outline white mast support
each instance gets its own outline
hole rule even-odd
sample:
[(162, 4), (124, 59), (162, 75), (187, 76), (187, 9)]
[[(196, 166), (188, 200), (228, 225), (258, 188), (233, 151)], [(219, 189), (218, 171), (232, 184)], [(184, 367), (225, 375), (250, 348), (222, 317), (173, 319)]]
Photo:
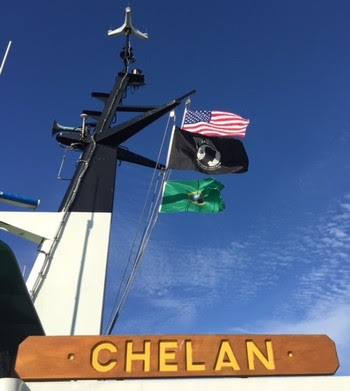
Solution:
[[(27, 287), (30, 293), (38, 285), (33, 301), (45, 331), (46, 335), (97, 335), (101, 333), (101, 329), (103, 310), (103, 302), (111, 221), (111, 213), (91, 212), (70, 212), (65, 216), (64, 212), (43, 213), (39, 212), (2, 212), (0, 216), (0, 228), (40, 244), (39, 253), (27, 281)], [(54, 245), (58, 238), (60, 246)]]
[(12, 44), (12, 41), (8, 41), (10, 42), (8, 43), (7, 48), (2, 61), (0, 69), (0, 76), (1, 74), (3, 69), (8, 55), (10, 49)]
[[(69, 212), (59, 238), (59, 246), (55, 246), (54, 250), (49, 257), (48, 264), (43, 271), (39, 271), (44, 273), (45, 284), (40, 285), (33, 299), (34, 304), (47, 335), (96, 335), (101, 333), (103, 309), (103, 303), (111, 221), (111, 213), (75, 212)], [(39, 274), (35, 267), (29, 276), (27, 285), (30, 292)], [(39, 255), (37, 260), (39, 269), (41, 262)], [(45, 251), (45, 240), (40, 248)]]

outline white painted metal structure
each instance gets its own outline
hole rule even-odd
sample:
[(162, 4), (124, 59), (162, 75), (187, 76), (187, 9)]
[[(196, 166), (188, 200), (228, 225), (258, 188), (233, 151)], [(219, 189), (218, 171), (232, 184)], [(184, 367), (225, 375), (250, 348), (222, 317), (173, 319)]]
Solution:
[(25, 383), (18, 379), (0, 379), (0, 391), (93, 391), (179, 391), (272, 391), (350, 391), (350, 377), (321, 377), (282, 377), (260, 378), (250, 378), (242, 379), (238, 378), (184, 379), (179, 379), (135, 380), (113, 381), (74, 381), (52, 382), (31, 382)]
[[(27, 288), (33, 297), (33, 301), (45, 331), (47, 335), (95, 335), (101, 332), (104, 290), (107, 264), (109, 238), (111, 222), (111, 213), (70, 212), (65, 220), (63, 212), (42, 213), (38, 212), (2, 212), (0, 216), (0, 227), (10, 232), (40, 244), (39, 254), (27, 281)], [(58, 234), (60, 245), (55, 247), (45, 266), (45, 260), (50, 251)], [(63, 220), (62, 230), (59, 228)], [(44, 279), (46, 284), (40, 285)]]

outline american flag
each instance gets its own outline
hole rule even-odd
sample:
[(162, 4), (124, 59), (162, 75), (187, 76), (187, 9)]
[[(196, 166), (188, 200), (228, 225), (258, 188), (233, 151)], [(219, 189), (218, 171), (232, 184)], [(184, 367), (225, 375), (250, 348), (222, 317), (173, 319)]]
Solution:
[(188, 110), (186, 113), (184, 123), (182, 129), (193, 133), (196, 133), (208, 136), (223, 137), (245, 137), (247, 127), (250, 121), (232, 113), (217, 111), (210, 111), (200, 110), (196, 111)]

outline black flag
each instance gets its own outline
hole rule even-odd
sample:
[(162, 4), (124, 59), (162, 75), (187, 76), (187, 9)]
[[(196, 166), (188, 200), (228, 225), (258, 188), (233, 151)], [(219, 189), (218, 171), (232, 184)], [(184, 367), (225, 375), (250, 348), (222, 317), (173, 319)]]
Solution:
[(203, 136), (199, 134), (195, 134), (188, 132), (176, 127), (174, 134), (168, 166), (169, 169), (190, 170), (195, 170), (210, 175), (232, 173), (242, 173), (248, 170), (249, 161), (242, 142), (236, 139), (230, 138), (231, 139), (224, 138)]

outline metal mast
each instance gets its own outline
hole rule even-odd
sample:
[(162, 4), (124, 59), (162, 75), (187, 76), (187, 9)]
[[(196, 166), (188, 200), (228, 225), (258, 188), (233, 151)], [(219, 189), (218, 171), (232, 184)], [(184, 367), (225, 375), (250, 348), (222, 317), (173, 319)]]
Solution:
[[(129, 65), (135, 61), (130, 41), (131, 35), (144, 39), (149, 37), (132, 26), (131, 9), (127, 6), (124, 24), (120, 28), (108, 32), (108, 36), (125, 35), (126, 43), (121, 53), (124, 69), (120, 72), (110, 93), (92, 93), (92, 96), (102, 101), (105, 105), (101, 112), (83, 110), (83, 123), (81, 128), (67, 128), (54, 123), (53, 131), (59, 143), (80, 150), (82, 154), (58, 212), (52, 213), (36, 213), (0, 214), (0, 223), (6, 224), (6, 229), (39, 244), (39, 255), (33, 267), (27, 282), (27, 286), (45, 331), (47, 335), (76, 335), (97, 334), (101, 332), (110, 231), (113, 205), (117, 159), (152, 167), (163, 168), (160, 164), (122, 148), (121, 144), (159, 118), (176, 107), (188, 94), (161, 106), (126, 106), (121, 103), (129, 88), (138, 88), (144, 85), (144, 76), (140, 70), (129, 70)], [(111, 124), (118, 111), (135, 112), (140, 114), (115, 126)], [(93, 122), (86, 123), (87, 118)]]

